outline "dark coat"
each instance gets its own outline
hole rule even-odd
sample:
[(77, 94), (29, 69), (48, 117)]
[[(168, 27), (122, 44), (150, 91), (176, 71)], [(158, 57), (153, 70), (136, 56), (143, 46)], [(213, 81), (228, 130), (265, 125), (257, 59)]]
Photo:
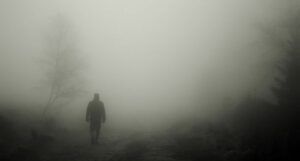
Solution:
[(89, 120), (91, 124), (100, 124), (105, 122), (106, 118), (105, 110), (103, 102), (98, 100), (92, 100), (94, 101), (90, 101), (87, 108), (86, 115), (86, 119), (88, 122)]

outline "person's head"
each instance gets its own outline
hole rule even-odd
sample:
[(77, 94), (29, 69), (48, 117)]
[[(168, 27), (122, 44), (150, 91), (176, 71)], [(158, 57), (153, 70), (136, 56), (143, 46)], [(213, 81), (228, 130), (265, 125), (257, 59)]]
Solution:
[(99, 93), (95, 93), (94, 96), (94, 100), (99, 100), (99, 96), (100, 98)]

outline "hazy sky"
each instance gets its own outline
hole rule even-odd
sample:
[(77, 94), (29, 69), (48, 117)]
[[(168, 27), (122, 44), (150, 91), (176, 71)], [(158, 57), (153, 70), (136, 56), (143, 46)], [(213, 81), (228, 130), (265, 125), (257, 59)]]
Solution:
[(12, 97), (29, 100), (40, 99), (36, 94), (41, 95), (36, 88), (42, 76), (36, 61), (42, 56), (44, 45), (43, 38), (53, 18), (59, 14), (68, 19), (77, 37), (77, 42), (80, 53), (87, 65), (85, 72), (87, 83), (87, 92), (82, 103), (73, 106), (80, 111), (85, 111), (85, 104), (94, 92), (100, 92), (109, 112), (113, 118), (144, 122), (158, 118), (171, 119), (179, 113), (190, 113), (195, 106), (203, 111), (209, 111), (209, 105), (221, 101), (223, 97), (228, 96), (234, 99), (252, 90), (256, 90), (264, 82), (266, 73), (265, 66), (270, 58), (265, 55), (260, 39), (258, 24), (273, 23), (281, 14), (285, 14), (289, 4), (280, 0), (139, 0), (21, 0), (0, 0), (0, 22), (1, 26), (0, 35), (0, 88), (2, 97)]

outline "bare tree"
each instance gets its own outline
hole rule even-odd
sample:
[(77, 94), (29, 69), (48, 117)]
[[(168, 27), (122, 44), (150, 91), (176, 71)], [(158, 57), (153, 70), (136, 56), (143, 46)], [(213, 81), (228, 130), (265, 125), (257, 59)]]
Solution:
[(80, 94), (83, 88), (82, 83), (82, 73), (81, 73), (83, 65), (82, 59), (78, 56), (79, 51), (77, 47), (75, 35), (70, 24), (66, 19), (61, 16), (57, 16), (53, 20), (48, 33), (46, 37), (46, 41), (45, 50), (42, 60), (42, 64), (44, 71), (44, 85), (48, 88), (49, 92), (48, 100), (43, 110), (43, 117), (50, 111), (48, 110), (60, 109), (74, 98), (79, 94)]

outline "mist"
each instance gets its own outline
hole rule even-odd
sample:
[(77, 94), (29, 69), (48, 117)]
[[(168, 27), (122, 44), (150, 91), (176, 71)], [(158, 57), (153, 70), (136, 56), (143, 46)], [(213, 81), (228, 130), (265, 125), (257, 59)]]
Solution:
[[(259, 40), (255, 26), (259, 22), (274, 20), (279, 12), (284, 9), (284, 3), (267, 1), (194, 1), (188, 2), (178, 1), (148, 2), (130, 1), (126, 2), (114, 1), (88, 1), (84, 3), (77, 1), (34, 1), (26, 2), (8, 1), (2, 2), (1, 17), (2, 21), (1, 42), (1, 73), (2, 77), (1, 87), (2, 95), (7, 95), (8, 99), (15, 98), (29, 100), (40, 103), (44, 100), (38, 96), (47, 95), (38, 92), (34, 89), (41, 77), (36, 60), (40, 58), (43, 53), (43, 35), (56, 15), (61, 15), (67, 18), (76, 32), (81, 55), (87, 63), (87, 67), (84, 72), (87, 82), (87, 93), (79, 99), (87, 102), (93, 93), (99, 92), (113, 118), (118, 122), (128, 121), (133, 122), (159, 124), (182, 115), (194, 113), (194, 110), (199, 110), (200, 115), (204, 116), (212, 110), (209, 104), (221, 102), (224, 97), (231, 97), (237, 99), (255, 88), (264, 75), (263, 65), (267, 58), (263, 53), (255, 53), (246, 49)], [(72, 111), (82, 111), (86, 107), (82, 102), (80, 106), (73, 103)], [(268, 7), (271, 2), (273, 7)]]
[(107, 122), (103, 128), (107, 130), (112, 129), (126, 129), (152, 132), (158, 129), (167, 129), (185, 121), (205, 120), (211, 121), (220, 119), (224, 113), (233, 110), (246, 98), (250, 96), (265, 100), (274, 106), (279, 102), (272, 92), (271, 88), (274, 84), (274, 77), (279, 76), (273, 65), (282, 58), (282, 53), (275, 47), (266, 42), (262, 29), (267, 26), (281, 25), (290, 12), (290, 8), (297, 8), (298, 2), (275, 0), (194, 0), (188, 1), (160, 0), (143, 1), (133, 0), (123, 1), (119, 0), (101, 1), (88, 0), (84, 1), (76, 0), (33, 0), (21, 1), (13, 0), (1, 0), (0, 5), (0, 77), (0, 101), (4, 104), (15, 104), (15, 111), (35, 111), (38, 118), (51, 92), (45, 84), (45, 69), (42, 63), (48, 50), (49, 44), (57, 19), (62, 20), (71, 32), (71, 43), (76, 49), (76, 60), (81, 64), (79, 73), (82, 90), (56, 113), (60, 124), (69, 128), (81, 129), (87, 127), (85, 120), (85, 114), (88, 104), (93, 98), (94, 93), (99, 93), (106, 110)]

